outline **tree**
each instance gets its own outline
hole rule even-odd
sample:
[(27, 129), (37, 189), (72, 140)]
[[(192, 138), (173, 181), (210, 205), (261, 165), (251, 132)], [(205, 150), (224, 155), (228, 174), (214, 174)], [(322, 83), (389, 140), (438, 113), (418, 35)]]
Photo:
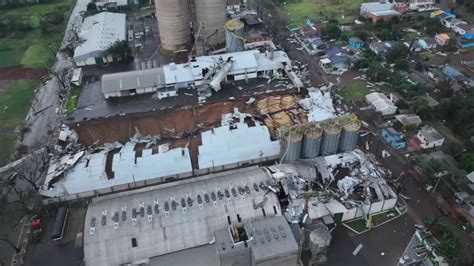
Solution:
[(109, 56), (109, 55), (116, 60), (126, 60), (131, 58), (132, 54), (130, 47), (128, 45), (127, 41), (123, 40), (125, 41), (118, 41), (113, 44), (105, 51), (105, 55)]
[(323, 33), (327, 38), (332, 39), (339, 39), (341, 35), (341, 31), (336, 20), (333, 20), (328, 23), (328, 24), (324, 26)]
[(47, 169), (49, 161), (49, 157), (48, 153), (46, 149), (42, 149), (34, 152), (28, 155), (26, 160), (16, 166), (13, 167), (12, 171), (16, 174), (17, 178), (26, 182), (36, 191), (39, 189), (38, 181), (39, 181)]
[(401, 99), (396, 102), (396, 106), (400, 109), (407, 109), (409, 108), (409, 104), (403, 99)]
[(395, 62), (395, 68), (399, 69), (400, 70), (408, 70), (410, 65), (410, 62), (408, 60), (404, 59), (397, 59)]
[(410, 103), (410, 109), (414, 112), (418, 114), (422, 109), (428, 107), (428, 102), (426, 98), (422, 96), (417, 96), (413, 98)]
[(387, 71), (381, 64), (377, 63), (378, 64), (371, 64), (368, 69), (366, 73), (367, 77), (372, 81), (376, 82), (385, 81), (388, 75), (387, 76)]
[(472, 153), (466, 153), (462, 155), (461, 154), (459, 166), (468, 172), (470, 172), (474, 171), (474, 153), (470, 152)]
[(86, 10), (88, 14), (89, 15), (93, 15), (98, 13), (98, 9), (96, 4), (92, 1), (87, 4)]
[(434, 35), (438, 33), (442, 30), (442, 26), (439, 19), (437, 18), (429, 18), (425, 21), (425, 25), (426, 33), (429, 35)]

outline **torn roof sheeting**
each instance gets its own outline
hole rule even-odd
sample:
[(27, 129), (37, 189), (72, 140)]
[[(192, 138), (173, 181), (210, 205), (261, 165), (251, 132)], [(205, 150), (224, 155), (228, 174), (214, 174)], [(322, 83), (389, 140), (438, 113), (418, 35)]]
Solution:
[(106, 172), (106, 163), (109, 150), (104, 150), (94, 153), (85, 155), (76, 163), (64, 172), (64, 177), (55, 182), (51, 182), (58, 174), (57, 163), (53, 163), (50, 167), (44, 184), (39, 194), (50, 197), (59, 197), (79, 193), (83, 193), (141, 181), (171, 176), (192, 171), (191, 161), (188, 149), (184, 148), (171, 149), (165, 152), (153, 154), (146, 149), (143, 150), (143, 156), (136, 158), (135, 143), (130, 142), (119, 148), (119, 152), (113, 155), (112, 171), (114, 171), (113, 178), (108, 179)]
[(299, 101), (300, 106), (309, 111), (308, 116), (308, 122), (320, 122), (329, 119), (335, 118), (336, 116), (335, 111), (330, 93), (323, 93), (319, 90), (314, 88), (309, 88), (308, 90), (309, 94), (309, 98), (305, 98)]
[(257, 125), (253, 127), (249, 127), (246, 123), (235, 123), (235, 127), (233, 130), (228, 126), (223, 126), (201, 133), (202, 144), (199, 148), (199, 153), (198, 160), (200, 169), (213, 167), (258, 159), (266, 160), (266, 157), (278, 157), (280, 149), (279, 141), (271, 141), (270, 134), (266, 126)]

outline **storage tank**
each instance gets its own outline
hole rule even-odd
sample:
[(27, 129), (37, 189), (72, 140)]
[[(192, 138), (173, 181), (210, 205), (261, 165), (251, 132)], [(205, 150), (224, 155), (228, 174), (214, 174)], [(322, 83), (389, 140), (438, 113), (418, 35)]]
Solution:
[(299, 160), (301, 155), (302, 142), (303, 136), (301, 128), (299, 126), (295, 126), (290, 128), (289, 127), (285, 127), (281, 129), (281, 143), (280, 148), (281, 146), (280, 157), (283, 162), (289, 162)]
[(190, 18), (188, 0), (155, 0), (156, 15), (157, 17), (161, 43), (161, 47), (174, 51), (187, 48), (190, 46), (191, 39)]
[(198, 26), (205, 27), (200, 31), (203, 33), (202, 37), (207, 37), (207, 43), (212, 46), (221, 44), (225, 43), (225, 34), (224, 25), (226, 22), (226, 10), (227, 0), (194, 0), (194, 8), (195, 12), (196, 22)]
[(339, 145), (339, 150), (344, 152), (345, 151), (349, 151), (354, 150), (357, 144), (358, 136), (358, 132), (361, 126), (361, 123), (357, 116), (353, 114), (348, 114), (347, 116), (340, 118), (340, 122), (342, 126), (342, 133)]
[(338, 149), (339, 145), (339, 139), (340, 141), (342, 127), (341, 126), (338, 122), (334, 120), (329, 120), (331, 121), (324, 121), (321, 125), (322, 129), (324, 130), (322, 143), (321, 150), (321, 154), (326, 155), (330, 155), (336, 153)]
[(303, 133), (304, 133), (302, 145), (302, 153), (301, 157), (304, 158), (313, 158), (318, 156), (320, 152), (322, 140), (322, 135), (323, 131), (322, 128), (317, 125), (313, 123), (309, 123), (311, 124), (306, 124), (304, 127)]
[(226, 34), (226, 51), (229, 52), (234, 52), (243, 51), (244, 49), (244, 45), (245, 39), (244, 41), (243, 34), (244, 24), (241, 20), (237, 19), (231, 19), (233, 20), (228, 20), (224, 26)]

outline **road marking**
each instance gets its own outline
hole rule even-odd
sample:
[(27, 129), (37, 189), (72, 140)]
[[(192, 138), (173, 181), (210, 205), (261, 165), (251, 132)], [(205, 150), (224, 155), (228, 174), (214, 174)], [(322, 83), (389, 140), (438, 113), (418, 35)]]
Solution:
[(361, 244), (359, 244), (353, 252), (354, 253), (352, 253), (355, 257), (362, 248), (364, 246)]

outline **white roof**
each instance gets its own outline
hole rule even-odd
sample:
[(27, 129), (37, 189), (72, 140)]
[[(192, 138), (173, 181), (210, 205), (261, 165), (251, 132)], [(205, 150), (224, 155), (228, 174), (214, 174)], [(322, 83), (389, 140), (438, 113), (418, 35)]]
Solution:
[(472, 183), (474, 183), (474, 171), (466, 175), (467, 179)]
[(86, 55), (92, 52), (103, 51), (107, 49), (116, 42), (126, 40), (126, 15), (119, 13), (103, 12), (92, 16), (86, 17), (82, 25), (79, 36), (86, 41), (76, 48), (74, 54), (74, 58)]
[(300, 106), (305, 109), (309, 111), (308, 116), (308, 122), (320, 122), (325, 120), (334, 118), (336, 117), (334, 108), (331, 96), (328, 92), (323, 94), (320, 90), (313, 88), (309, 88), (309, 97), (303, 99), (299, 101)]
[(95, 2), (97, 6), (104, 6), (105, 4), (112, 3), (116, 3), (117, 6), (120, 7), (129, 5), (127, 0), (99, 0)]
[(368, 3), (362, 3), (361, 6), (361, 10), (363, 10), (367, 12), (372, 12), (376, 11), (389, 10), (392, 8), (392, 4), (390, 3), (383, 3), (375, 2), (372, 2)]
[(114, 171), (114, 178), (108, 179), (105, 169), (108, 151), (104, 150), (99, 152), (85, 155), (74, 165), (64, 172), (64, 177), (55, 182), (52, 182), (53, 188), (48, 188), (49, 184), (57, 175), (63, 164), (60, 162), (54, 162), (50, 165), (46, 179), (44, 184), (39, 194), (50, 197), (58, 197), (78, 193), (83, 193), (146, 180), (169, 176), (192, 171), (191, 161), (188, 149), (182, 148), (171, 149), (163, 153), (152, 154), (151, 149), (144, 149), (141, 157), (135, 157), (135, 144), (129, 142), (122, 147), (119, 152), (113, 155), (112, 166), (112, 171)]
[(373, 92), (367, 95), (366, 96), (366, 101), (373, 105), (376, 111), (381, 112), (391, 109), (394, 114), (398, 108), (382, 93), (377, 92)]
[(165, 85), (163, 69), (161, 68), (151, 68), (153, 69), (140, 70), (107, 74), (103, 75), (101, 80), (102, 84), (102, 92), (105, 93), (115, 92), (133, 89), (148, 88), (152, 87), (157, 88), (163, 87)]
[[(207, 175), (128, 192), (95, 198), (89, 206), (86, 215), (84, 229), (84, 259), (86, 265), (120, 265), (174, 252), (208, 244), (213, 240), (215, 231), (228, 226), (228, 219), (236, 223), (238, 215), (244, 222), (261, 218), (264, 216), (261, 208), (254, 209), (254, 204), (263, 202), (263, 208), (267, 216), (274, 216), (274, 212), (281, 213), (277, 196), (262, 189), (255, 190), (253, 184), (267, 183), (271, 181), (263, 169), (253, 167), (211, 175)], [(144, 216), (137, 215), (135, 225), (132, 224), (132, 213), (133, 207), (140, 211), (140, 203), (144, 208)], [(112, 218), (115, 212), (119, 213), (118, 229), (114, 229)], [(90, 234), (92, 216), (96, 219), (94, 234)], [(126, 220), (122, 221), (121, 212), (124, 205), (126, 209)], [(106, 211), (106, 225), (101, 225), (102, 215)], [(149, 221), (147, 211), (149, 205), (152, 209), (152, 214)], [(239, 192), (239, 187), (243, 188), (248, 185), (248, 191)], [(154, 206), (158, 202), (159, 214), (155, 213)], [(137, 246), (132, 248), (132, 238), (136, 239)], [(173, 199), (177, 205), (175, 209), (171, 207)], [(224, 194), (222, 199), (217, 195), (218, 191)], [(168, 202), (169, 210), (165, 211), (165, 202)], [(237, 192), (235, 197), (231, 192), (233, 188)], [(183, 198), (185, 202), (184, 209), (181, 202)], [(198, 194), (203, 202), (199, 203)], [(211, 192), (216, 197), (214, 202)], [(210, 202), (206, 202), (206, 194)], [(229, 197), (225, 196), (226, 189)]]
[(373, 11), (369, 12), (376, 16), (384, 16), (395, 15), (399, 15), (401, 14), (397, 11), (393, 10), (381, 10), (379, 11)]
[(180, 64), (171, 64), (163, 66), (166, 84), (173, 84), (177, 82), (192, 82), (203, 79), (202, 70), (208, 68), (210, 71), (214, 70), (228, 60), (234, 61), (228, 74), (231, 75), (239, 73), (248, 72), (263, 71), (283, 68), (282, 62), (284, 62), (288, 65), (291, 65), (290, 60), (285, 52), (281, 51), (275, 51), (272, 53), (261, 53), (257, 50), (246, 51), (198, 57), (195, 60), (188, 63)]
[(274, 156), (278, 156), (280, 149), (279, 141), (272, 141), (267, 126), (258, 125), (251, 127), (244, 123), (237, 123), (235, 129), (232, 129), (228, 126), (223, 126), (201, 133), (202, 144), (199, 148), (199, 153), (198, 160), (200, 169), (229, 164), (250, 160)]

